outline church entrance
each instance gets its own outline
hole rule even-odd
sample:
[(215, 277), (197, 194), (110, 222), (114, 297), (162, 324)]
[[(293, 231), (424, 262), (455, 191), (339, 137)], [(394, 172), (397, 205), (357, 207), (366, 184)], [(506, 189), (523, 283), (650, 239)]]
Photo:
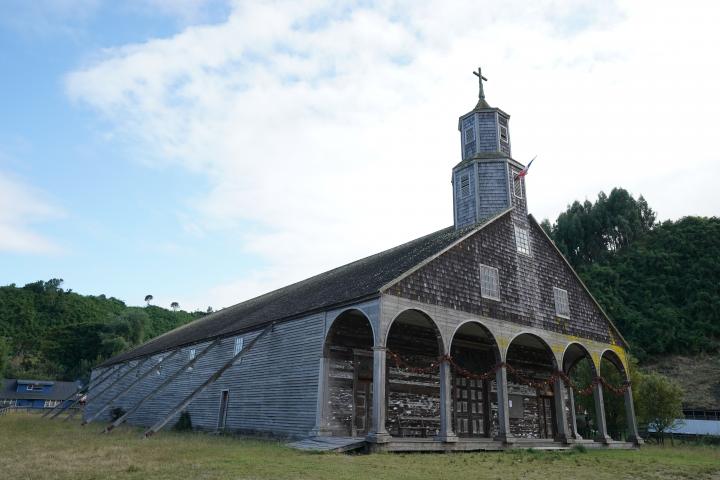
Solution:
[(452, 412), (454, 431), (459, 437), (492, 437), (497, 434), (497, 391), (493, 386), (495, 376), (492, 370), (499, 360), (499, 354), (495, 340), (485, 327), (475, 322), (468, 322), (460, 327), (454, 335), (451, 347), (451, 356), (454, 363), (452, 371), (453, 386), (452, 393)]
[(361, 311), (351, 310), (343, 313), (334, 321), (326, 337), (325, 356), (327, 360), (327, 391), (325, 421), (326, 427), (335, 436), (355, 436), (362, 437), (368, 434), (372, 424), (372, 398), (373, 364), (372, 350), (374, 339), (372, 328), (369, 321)]
[(550, 378), (555, 368), (554, 356), (549, 346), (538, 337), (530, 334), (521, 334), (513, 340), (508, 349), (507, 358), (509, 407), (510, 417), (510, 431), (514, 436), (523, 438), (552, 439), (556, 438), (556, 425), (553, 388), (550, 382)]

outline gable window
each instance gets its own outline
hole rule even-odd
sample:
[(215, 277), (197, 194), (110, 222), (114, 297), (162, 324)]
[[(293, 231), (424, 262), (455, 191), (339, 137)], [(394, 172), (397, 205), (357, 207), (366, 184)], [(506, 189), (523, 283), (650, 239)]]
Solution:
[(237, 337), (235, 338), (234, 347), (234, 356), (236, 356), (242, 351), (244, 344), (244, 338), (242, 337)]
[(566, 290), (555, 287), (553, 287), (555, 307), (556, 316), (563, 318), (570, 318), (570, 312), (568, 294)]
[(497, 301), (500, 301), (499, 282), (499, 272), (497, 268), (492, 267), (480, 264), (481, 297)]
[(513, 182), (513, 193), (515, 197), (522, 198), (523, 194), (522, 189), (522, 179), (519, 175), (520, 172), (517, 170), (511, 169), (511, 171)]
[(529, 234), (528, 229), (517, 226), (514, 226), (516, 247), (518, 252), (526, 255), (530, 255), (530, 249)]
[(460, 177), (460, 192), (461, 198), (465, 198), (469, 196), (470, 194), (470, 179), (468, 174), (465, 174)]

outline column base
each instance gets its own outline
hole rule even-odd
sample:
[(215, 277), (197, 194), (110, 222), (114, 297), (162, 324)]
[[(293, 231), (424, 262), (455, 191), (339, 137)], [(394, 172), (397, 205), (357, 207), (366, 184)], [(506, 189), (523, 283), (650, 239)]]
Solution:
[(638, 446), (640, 446), (644, 444), (645, 443), (643, 439), (641, 437), (637, 436), (631, 436), (629, 437), (628, 437), (627, 441), (631, 442)]
[(597, 442), (602, 443), (607, 445), (613, 441), (611, 437), (606, 435), (607, 436), (597, 436), (593, 439)]
[(452, 443), (458, 442), (458, 436), (454, 433), (447, 433), (449, 434), (442, 435), (438, 435), (434, 437), (435, 440), (443, 442)]
[(500, 441), (507, 445), (512, 445), (516, 443), (516, 438), (511, 434), (507, 434), (503, 435), (501, 434), (493, 438), (493, 440), (498, 441)]
[(383, 443), (389, 443), (392, 438), (390, 434), (386, 432), (372, 432), (365, 437), (368, 442), (380, 444)]

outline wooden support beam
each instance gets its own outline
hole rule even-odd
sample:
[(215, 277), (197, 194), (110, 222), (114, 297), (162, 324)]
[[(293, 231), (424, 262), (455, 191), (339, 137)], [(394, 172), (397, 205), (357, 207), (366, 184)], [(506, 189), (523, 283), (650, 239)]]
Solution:
[[(129, 368), (113, 382), (108, 385), (98, 393), (96, 395), (97, 398), (101, 397), (102, 395), (125, 378), (125, 377), (139, 368), (148, 360), (144, 359), (139, 361), (134, 367)], [(77, 414), (77, 410), (70, 412), (68, 416), (63, 420), (67, 421), (73, 418)], [(90, 393), (88, 390), (88, 397)], [(129, 361), (128, 364), (129, 367)]]
[[(65, 411), (70, 409), (74, 406), (78, 404), (82, 398), (82, 395), (78, 395), (74, 401), (64, 408), (49, 418), (51, 419), (55, 418)], [(102, 390), (101, 394), (114, 385), (119, 381), (126, 375), (134, 369), (134, 368), (129, 368), (122, 375), (109, 385)], [(74, 417), (78, 410), (74, 411), (70, 411), (68, 415), (64, 420), (68, 420)], [(119, 364), (116, 372), (120, 370), (126, 364)], [(90, 390), (90, 384), (88, 384), (85, 394), (89, 394)], [(110, 376), (106, 377), (110, 379)]]
[[(44, 413), (41, 418), (45, 418), (57, 409), (62, 407), (64, 403), (76, 396), (88, 390), (90, 385), (90, 381), (87, 385), (79, 387), (76, 391), (69, 396), (64, 399), (59, 403)], [(107, 367), (107, 368), (103, 373), (99, 375), (95, 382), (103, 383), (115, 370), (115, 366)]]
[[(75, 393), (59, 404), (60, 409), (59, 407), (58, 411), (51, 415), (49, 418), (51, 420), (55, 418), (68, 409), (72, 407), (77, 404), (85, 393), (89, 391), (91, 385), (91, 381), (87, 385), (76, 391)], [(122, 368), (121, 365), (113, 367), (109, 374), (105, 376), (101, 381), (97, 382), (98, 386), (106, 381), (114, 374)], [(75, 399), (70, 403), (66, 405), (65, 404), (70, 398), (75, 397)], [(106, 374), (100, 375), (102, 376)]]
[(209, 345), (193, 358), (180, 367), (179, 369), (156, 388), (150, 392), (124, 414), (105, 428), (102, 433), (109, 433), (116, 427), (125, 422), (129, 416), (138, 410), (144, 403), (152, 398), (163, 390), (179, 376), (203, 357), (222, 340), (219, 338), (209, 344)]
[(273, 329), (274, 323), (269, 325), (244, 348), (234, 356), (212, 375), (201, 385), (194, 390), (172, 409), (164, 417), (145, 432), (143, 437), (149, 437), (161, 429), (173, 416), (187, 407), (195, 397), (211, 384), (215, 382), (222, 374), (230, 368), (248, 352), (249, 352), (260, 339)]
[(164, 362), (169, 360), (179, 353), (180, 349), (176, 349), (167, 356), (162, 359), (154, 366), (141, 375), (133, 382), (129, 386), (122, 390), (107, 402), (93, 415), (81, 423), (85, 425), (93, 421), (98, 417), (118, 399), (128, 393), (143, 380), (156, 371)]

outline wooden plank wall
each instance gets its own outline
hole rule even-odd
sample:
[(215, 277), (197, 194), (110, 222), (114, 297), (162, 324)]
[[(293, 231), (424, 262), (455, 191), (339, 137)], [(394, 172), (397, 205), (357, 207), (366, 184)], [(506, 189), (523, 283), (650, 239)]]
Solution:
[[(207, 388), (188, 408), (194, 428), (216, 430), (222, 390), (229, 390), (229, 402), (226, 429), (246, 432), (269, 433), (285, 436), (305, 436), (314, 427), (318, 376), (318, 359), (321, 355), (324, 329), (324, 315), (318, 314), (279, 324), (249, 352), (239, 365), (235, 365), (214, 384)], [(199, 361), (192, 371), (186, 372), (157, 397), (152, 399), (128, 419), (128, 424), (150, 426), (181, 400), (193, 388), (198, 386), (232, 357), (235, 343), (235, 336), (224, 339), (213, 351)], [(161, 375), (151, 375), (118, 401), (116, 405), (127, 410), (188, 360), (191, 347), (198, 352), (210, 342), (206, 342), (183, 348), (180, 354), (162, 365)], [(86, 410), (86, 416), (92, 415), (106, 401), (129, 385), (137, 376), (132, 373), (99, 398), (90, 398)], [(155, 367), (160, 356), (156, 355), (137, 372)], [(262, 329), (242, 335), (246, 346)], [(98, 420), (109, 421), (109, 410)], [(168, 425), (173, 425), (177, 419), (172, 419)], [(94, 370), (92, 378), (98, 377)]]

